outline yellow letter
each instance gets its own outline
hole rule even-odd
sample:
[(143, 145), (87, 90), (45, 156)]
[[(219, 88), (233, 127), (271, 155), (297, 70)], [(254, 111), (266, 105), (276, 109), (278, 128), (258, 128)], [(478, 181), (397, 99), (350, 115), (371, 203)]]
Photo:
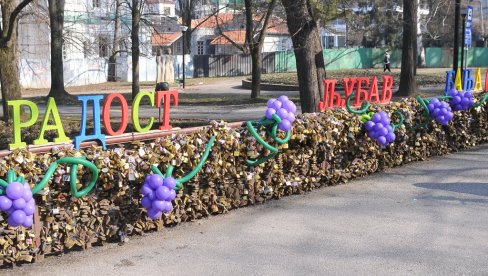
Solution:
[[(38, 107), (34, 102), (26, 100), (16, 100), (12, 101), (7, 101), (8, 106), (12, 106), (13, 128), (13, 143), (9, 144), (9, 150), (26, 147), (26, 143), (22, 142), (21, 135), (21, 128), (28, 127), (34, 125), (37, 120), (38, 116)], [(20, 122), (21, 112), (21, 108), (22, 104), (30, 108), (30, 117), (28, 121), (24, 122)]]
[(132, 108), (132, 120), (134, 128), (136, 131), (141, 133), (148, 132), (151, 128), (153, 124), (154, 120), (154, 117), (150, 117), (148, 125), (144, 128), (143, 129), (140, 125), (139, 116), (139, 108), (141, 100), (144, 96), (145, 96), (149, 97), (151, 106), (154, 106), (154, 93), (152, 92), (139, 92), (136, 96), (133, 101)]
[[(70, 140), (65, 134), (63, 127), (56, 104), (54, 98), (50, 97), (48, 101), (48, 105), (47, 105), (40, 131), (39, 138), (34, 141), (34, 145), (39, 145), (49, 143), (44, 137), (44, 132), (47, 130), (56, 130), (58, 134), (58, 137), (54, 139), (54, 142), (66, 142)], [(51, 112), (54, 125), (48, 125), (49, 120)]]

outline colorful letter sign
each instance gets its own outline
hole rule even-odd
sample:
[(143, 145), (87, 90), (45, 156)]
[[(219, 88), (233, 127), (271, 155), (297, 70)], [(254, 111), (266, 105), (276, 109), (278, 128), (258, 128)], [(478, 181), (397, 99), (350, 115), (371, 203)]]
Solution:
[[(120, 93), (108, 94), (104, 101), (104, 95), (90, 95), (77, 97), (82, 103), (81, 125), (80, 134), (74, 140), (75, 149), (79, 149), (81, 143), (85, 141), (98, 140), (105, 150), (106, 147), (105, 136), (102, 132), (102, 119), (106, 134), (113, 136), (123, 134), (127, 127), (128, 123), (128, 104), (126, 99)], [(178, 105), (178, 91), (174, 90), (173, 91), (141, 92), (134, 98), (132, 109), (132, 121), (134, 128), (137, 132), (146, 132), (151, 129), (154, 121), (154, 117), (150, 117), (149, 122), (145, 127), (141, 127), (139, 119), (139, 112), (141, 101), (144, 97), (148, 98), (151, 106), (155, 106), (159, 108), (162, 104), (164, 111), (163, 121), (160, 130), (169, 130), (172, 128), (170, 124), (170, 102), (172, 98), (174, 107)], [(9, 144), (9, 149), (25, 148), (27, 145), (22, 141), (21, 132), (22, 128), (26, 128), (34, 125), (37, 121), (39, 114), (39, 110), (37, 106), (34, 102), (26, 100), (16, 100), (7, 102), (12, 109), (13, 125), (13, 142)], [(53, 98), (49, 98), (44, 115), (39, 136), (34, 142), (35, 145), (42, 145), (50, 142), (43, 137), (46, 130), (55, 130), (59, 136), (53, 142), (68, 142), (69, 140), (65, 133), (55, 100)], [(112, 103), (116, 98), (120, 104), (122, 114), (121, 123), (118, 130), (114, 131), (111, 125), (111, 113)], [(88, 104), (92, 102), (93, 126), (93, 133), (87, 135), (88, 115)], [(30, 111), (30, 117), (25, 121), (21, 123), (21, 111), (23, 107), (28, 107)], [(100, 105), (103, 100), (103, 109)]]

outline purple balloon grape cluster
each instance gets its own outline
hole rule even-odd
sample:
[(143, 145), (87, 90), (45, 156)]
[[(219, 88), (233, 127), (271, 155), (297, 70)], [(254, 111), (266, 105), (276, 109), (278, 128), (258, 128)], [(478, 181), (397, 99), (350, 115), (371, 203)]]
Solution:
[(35, 201), (31, 190), (29, 184), (23, 184), (19, 182), (12, 182), (7, 186), (6, 190), (6, 194), (0, 197), (0, 210), (7, 212), (8, 216), (8, 221), (7, 221), (10, 226), (17, 227), (21, 225), (27, 228), (32, 226), (33, 222), (33, 215), (35, 211)]
[(365, 127), (368, 132), (369, 137), (377, 141), (380, 145), (385, 146), (395, 141), (396, 137), (394, 133), (393, 129), (391, 125), (391, 120), (386, 112), (382, 111), (383, 112), (376, 113), (372, 115), (371, 120), (365, 123)]
[(275, 114), (281, 119), (281, 123), (277, 126), (280, 130), (287, 131), (291, 130), (292, 124), (295, 120), (296, 111), (297, 109), (295, 104), (286, 96), (281, 96), (277, 99), (270, 99), (267, 103), (267, 108), (265, 112), (266, 119), (272, 119), (273, 115)]
[(452, 89), (449, 94), (452, 97), (450, 101), (450, 104), (453, 110), (457, 111), (460, 110), (466, 111), (474, 105), (474, 101), (473, 96), (471, 92), (459, 91)]
[(147, 216), (153, 220), (157, 219), (164, 213), (171, 212), (173, 208), (172, 201), (176, 196), (176, 193), (174, 189), (176, 186), (176, 180), (172, 177), (163, 178), (158, 174), (151, 174), (146, 177), (143, 185), (141, 188), (141, 192), (143, 196), (141, 203), (143, 207), (147, 210)]
[(449, 121), (453, 119), (454, 115), (451, 108), (448, 103), (444, 102), (445, 101), (440, 101), (436, 98), (434, 98), (429, 102), (428, 107), (428, 109), (432, 117), (437, 121), (443, 125), (448, 125)]

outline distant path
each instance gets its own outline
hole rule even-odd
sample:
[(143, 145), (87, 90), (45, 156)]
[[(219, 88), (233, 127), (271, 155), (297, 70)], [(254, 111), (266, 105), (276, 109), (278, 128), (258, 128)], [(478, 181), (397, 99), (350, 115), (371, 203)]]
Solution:
[(74, 252), (61, 257), (47, 258), (44, 263), (23, 266), (19, 269), (4, 271), (16, 275), (271, 275), (488, 275), (488, 145), (475, 149), (408, 165), (353, 181), (345, 185), (323, 188), (304, 195), (288, 197), (259, 206), (235, 210), (226, 215), (221, 215), (138, 237), (134, 237), (125, 246), (111, 245), (82, 252)]

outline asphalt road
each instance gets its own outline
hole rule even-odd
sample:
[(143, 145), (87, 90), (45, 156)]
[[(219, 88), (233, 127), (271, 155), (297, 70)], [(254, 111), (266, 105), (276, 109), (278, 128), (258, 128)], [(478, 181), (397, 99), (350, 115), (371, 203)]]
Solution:
[(133, 238), (122, 247), (115, 244), (82, 252), (73, 252), (61, 257), (49, 257), (43, 263), (24, 266), (3, 272), (15, 275), (249, 275), (481, 275), (488, 275), (488, 144), (475, 149), (408, 165), (353, 181), (345, 185), (323, 188), (304, 195), (289, 197), (257, 206), (232, 211), (227, 214), (184, 224), (164, 231)]

